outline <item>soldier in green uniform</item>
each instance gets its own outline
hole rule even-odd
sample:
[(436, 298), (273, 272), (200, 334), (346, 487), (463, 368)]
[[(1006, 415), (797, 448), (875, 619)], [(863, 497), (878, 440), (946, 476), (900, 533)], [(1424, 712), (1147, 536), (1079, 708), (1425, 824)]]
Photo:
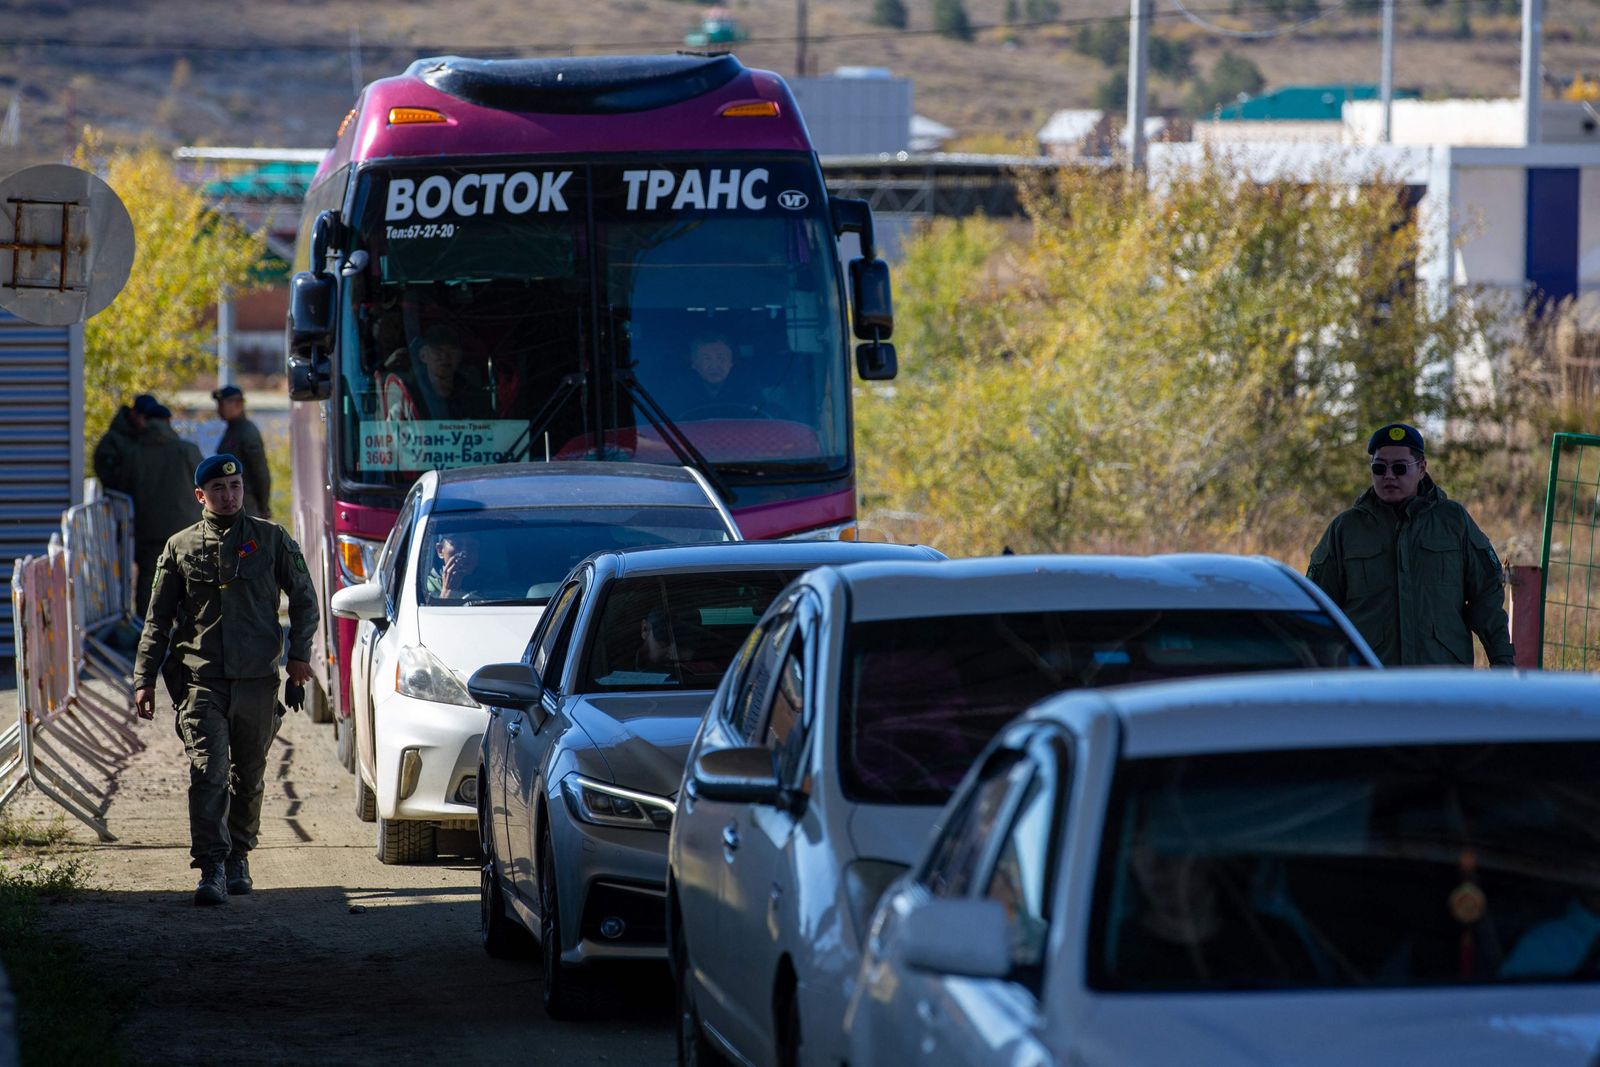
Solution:
[(97, 442), (92, 454), (92, 465), (95, 476), (104, 489), (127, 492), (127, 482), (132, 470), (140, 436), (145, 429), (147, 415), (151, 409), (160, 406), (151, 394), (139, 394), (131, 404), (121, 406), (106, 432)]
[(201, 506), (195, 499), (192, 484), (193, 472), (203, 457), (197, 446), (178, 437), (170, 425), (171, 411), (163, 405), (155, 404), (146, 408), (145, 428), (130, 456), (120, 489), (131, 497), (134, 509), (134, 543), (137, 578), (135, 589), (135, 614), (142, 618), (147, 611), (158, 557), (171, 535), (201, 519)]
[(245, 415), (245, 400), (241, 389), (231, 384), (215, 390), (211, 395), (217, 404), (218, 415), (227, 425), (218, 445), (218, 454), (232, 454), (242, 461), (245, 485), (245, 510), (250, 515), (270, 519), (271, 475), (261, 433), (252, 420)]
[(1428, 474), (1422, 434), (1413, 427), (1398, 422), (1378, 429), (1367, 443), (1373, 483), (1350, 508), (1335, 518), (1312, 553), (1307, 574), (1346, 614), (1385, 665), (1473, 665), (1472, 634), (1479, 638), (1492, 666), (1513, 666), (1513, 651), (1504, 604), (1503, 569), (1489, 541), (1462, 505), (1448, 499)]
[(171, 536), (162, 552), (134, 670), (136, 712), (142, 719), (154, 718), (155, 682), (170, 644), (188, 688), (178, 701), (178, 726), (190, 764), (189, 803), (192, 865), (201, 871), (195, 904), (221, 904), (252, 889), (247, 857), (258, 836), (267, 750), (275, 733), (282, 633), (277, 616), (280, 591), (289, 595), (290, 616), (287, 670), (290, 680), (302, 686), (312, 678), (309, 658), (319, 610), (302, 553), (286, 531), (275, 523), (243, 514), (243, 463), (225, 453), (202, 461), (193, 474), (195, 497), (205, 505), (201, 521)]

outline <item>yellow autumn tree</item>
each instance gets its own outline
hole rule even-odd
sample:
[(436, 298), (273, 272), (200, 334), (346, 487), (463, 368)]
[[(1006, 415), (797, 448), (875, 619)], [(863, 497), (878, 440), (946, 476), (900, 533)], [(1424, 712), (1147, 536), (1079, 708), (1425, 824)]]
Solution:
[(1452, 414), (1439, 369), (1480, 333), (1471, 302), (1434, 302), (1410, 279), (1419, 243), (1399, 187), (1382, 181), (1356, 188), (1336, 181), (1261, 186), (1246, 180), (1225, 160), (1214, 159), (1171, 177), (1154, 193), (1116, 173), (1067, 171), (1026, 191), (1030, 227), (1016, 240), (990, 220), (937, 223), (911, 244), (897, 279), (897, 343), (904, 354), (902, 375), (889, 388), (864, 386), (858, 392), (863, 513), (867, 522), (961, 555), (1000, 551), (1278, 550), (1298, 544), (1355, 496), (1365, 477), (1362, 446), (1371, 427), (1392, 419)]
[(168, 158), (155, 148), (119, 150), (101, 158), (96, 138), (89, 134), (73, 162), (100, 175), (120, 197), (132, 218), (136, 244), (134, 261), (127, 284), (110, 306), (85, 323), (85, 449), (91, 449), (120, 406), (142, 391), (164, 397), (189, 382), (214, 359), (207, 313), (223, 288), (243, 289), (265, 253), (264, 241), (208, 207), (201, 193), (178, 179)]

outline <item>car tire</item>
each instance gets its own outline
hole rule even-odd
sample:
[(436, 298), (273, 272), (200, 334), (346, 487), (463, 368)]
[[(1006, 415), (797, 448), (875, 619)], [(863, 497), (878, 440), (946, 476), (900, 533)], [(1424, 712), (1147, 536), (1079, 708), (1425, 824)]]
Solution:
[(509, 959), (526, 955), (527, 933), (507, 913), (494, 861), (487, 858), (480, 869), (480, 941), (487, 954), (497, 959)]
[(542, 1003), (549, 1018), (566, 1020), (582, 1018), (590, 1014), (593, 1006), (593, 988), (587, 968), (562, 963), (560, 935), (561, 915), (557, 881), (554, 877), (555, 854), (550, 837), (546, 833), (542, 839), (539, 890), (541, 907), (540, 934), (543, 981)]
[(395, 820), (379, 817), (376, 821), (377, 858), (386, 865), (419, 863), (432, 861), (437, 857), (436, 826), (429, 822), (406, 820)]
[(690, 982), (690, 963), (681, 923), (674, 909), (672, 932), (671, 966), (676, 988), (675, 998), (677, 1026), (677, 1062), (680, 1067), (719, 1067), (727, 1062), (706, 1037), (698, 1012)]
[(376, 821), (377, 815), (376, 799), (375, 792), (365, 784), (359, 770), (353, 776), (355, 801), (354, 806), (356, 816), (361, 822), (371, 823)]
[(336, 757), (347, 771), (353, 773), (357, 773), (356, 756), (355, 729), (354, 719), (347, 717), (334, 718)]
[(333, 707), (331, 702), (324, 693), (320, 682), (313, 681), (308, 688), (306, 710), (311, 722), (319, 724), (326, 724), (334, 721)]

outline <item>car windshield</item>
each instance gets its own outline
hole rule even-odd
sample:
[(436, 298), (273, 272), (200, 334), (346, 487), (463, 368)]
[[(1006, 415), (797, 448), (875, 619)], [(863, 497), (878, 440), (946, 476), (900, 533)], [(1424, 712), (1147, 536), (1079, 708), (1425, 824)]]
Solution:
[(1600, 744), (1539, 743), (1256, 752), (1125, 761), (1117, 775), (1100, 858), (1088, 951), (1090, 984), (1098, 989), (1136, 991), (1423, 986), (1600, 980), (1600, 782), (1594, 773)]
[(628, 578), (613, 581), (605, 593), (581, 685), (584, 692), (605, 692), (714, 689), (747, 635), (774, 598), (800, 572), (765, 570), (745, 572), (721, 572)]
[(1230, 672), (1363, 666), (1364, 660), (1334, 620), (1321, 612), (1187, 611), (1068, 611), (886, 620), (854, 624), (850, 634), (849, 669), (843, 681), (839, 742), (841, 777), (847, 795), (864, 802), (943, 804), (994, 732), (1031, 704), (1057, 691)]
[(731, 539), (720, 514), (710, 507), (656, 507), (644, 508), (533, 508), (434, 514), (424, 532), (424, 554), (418, 570), (419, 603), (428, 606), (487, 604), (543, 604), (554, 594), (561, 581), (578, 561), (599, 550), (650, 545), (727, 541)]

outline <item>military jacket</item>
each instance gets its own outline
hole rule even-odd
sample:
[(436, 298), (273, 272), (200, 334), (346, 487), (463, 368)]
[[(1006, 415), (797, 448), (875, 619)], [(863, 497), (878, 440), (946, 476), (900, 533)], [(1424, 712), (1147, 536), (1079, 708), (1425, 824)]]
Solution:
[(132, 497), (136, 547), (153, 555), (174, 533), (200, 520), (202, 507), (195, 497), (193, 481), (194, 471), (203, 458), (197, 446), (177, 436), (165, 420), (150, 419), (132, 454), (124, 482), (124, 490)]
[(128, 492), (127, 483), (132, 471), (138, 444), (138, 433), (131, 420), (131, 409), (124, 404), (114, 417), (107, 431), (97, 442), (92, 455), (92, 465), (95, 476), (104, 488), (121, 492)]
[(1472, 634), (1477, 634), (1492, 665), (1511, 666), (1514, 658), (1504, 603), (1503, 569), (1489, 541), (1462, 506), (1451, 500), (1426, 476), (1416, 496), (1400, 509), (1390, 508), (1369, 487), (1352, 507), (1333, 519), (1311, 556), (1307, 576), (1339, 605), (1385, 665), (1472, 665)]
[(208, 513), (199, 522), (171, 536), (161, 553), (134, 670), (135, 688), (152, 687), (168, 650), (169, 633), (173, 651), (193, 677), (219, 679), (257, 678), (275, 674), (284, 646), (277, 610), (280, 590), (289, 594), (288, 659), (309, 662), (319, 609), (302, 552), (284, 528), (270, 521), (241, 514), (226, 528)]
[(217, 449), (218, 454), (231, 453), (240, 459), (244, 467), (245, 511), (254, 516), (263, 517), (268, 514), (271, 492), (271, 475), (261, 432), (250, 419), (242, 415), (228, 422)]

